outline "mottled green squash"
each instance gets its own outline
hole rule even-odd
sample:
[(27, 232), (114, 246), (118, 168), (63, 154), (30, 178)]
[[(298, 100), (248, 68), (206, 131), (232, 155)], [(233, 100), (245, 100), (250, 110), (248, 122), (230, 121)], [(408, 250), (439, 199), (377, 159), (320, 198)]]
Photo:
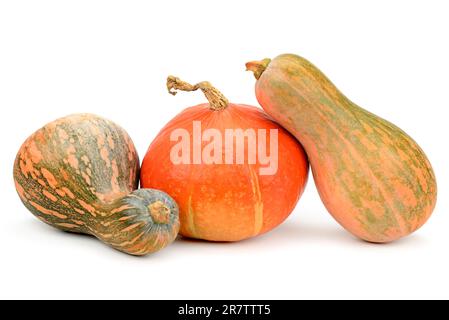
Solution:
[(305, 59), (292, 54), (283, 54), (272, 60), (268, 59), (247, 63), (247, 68), (252, 71), (257, 79), (256, 90), (257, 99), (265, 111), (299, 140), (304, 147), (309, 158), (316, 186), (327, 209), (340, 224), (356, 236), (371, 242), (388, 242), (405, 236), (420, 228), (427, 220), (435, 207), (437, 190), (435, 176), (430, 163), (422, 150), (414, 140), (398, 127), (356, 105), (341, 93), (318, 68)]
[(161, 191), (150, 189), (137, 190), (139, 173), (139, 159), (133, 143), (127, 133), (115, 123), (91, 114), (75, 114), (52, 122), (37, 131), (26, 140), (18, 152), (14, 166), (14, 178), (17, 191), (23, 203), (37, 218), (54, 227), (66, 231), (93, 235), (105, 243), (121, 251), (135, 255), (142, 255), (159, 250), (174, 241), (179, 229), (178, 207), (173, 199)]

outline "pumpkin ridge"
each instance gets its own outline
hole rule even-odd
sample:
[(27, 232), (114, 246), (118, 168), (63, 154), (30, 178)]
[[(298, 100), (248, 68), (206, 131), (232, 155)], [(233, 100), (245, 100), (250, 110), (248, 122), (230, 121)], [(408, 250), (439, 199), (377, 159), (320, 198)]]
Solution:
[(254, 229), (253, 236), (259, 235), (262, 230), (264, 220), (263, 209), (263, 204), (259, 180), (257, 175), (252, 166), (253, 165), (247, 164), (249, 174), (248, 176), (251, 183), (253, 189), (254, 213)]

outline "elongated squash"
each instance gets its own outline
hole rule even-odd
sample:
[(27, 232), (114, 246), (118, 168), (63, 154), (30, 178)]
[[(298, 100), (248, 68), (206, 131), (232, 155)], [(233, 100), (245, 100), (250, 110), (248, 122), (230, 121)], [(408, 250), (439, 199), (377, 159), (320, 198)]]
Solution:
[[(160, 189), (170, 193), (179, 205), (181, 226), (180, 234), (187, 237), (212, 241), (239, 241), (266, 233), (278, 226), (291, 214), (305, 187), (308, 176), (308, 163), (303, 149), (293, 136), (267, 116), (260, 108), (245, 105), (230, 103), (225, 96), (208, 82), (192, 85), (176, 77), (169, 76), (167, 80), (167, 88), (172, 95), (179, 91), (192, 91), (201, 90), (206, 96), (208, 103), (187, 108), (169, 122), (152, 142), (142, 163), (141, 178), (141, 186)], [(293, 160), (297, 166), (290, 166)]]
[(427, 157), (415, 141), (395, 125), (363, 109), (348, 99), (329, 81), (325, 75), (307, 60), (292, 54), (284, 54), (272, 60), (266, 59), (247, 63), (247, 69), (253, 71), (257, 80), (256, 89), (256, 96), (265, 111), (290, 132), (302, 143), (309, 158), (315, 182), (321, 198), (329, 212), (342, 226), (355, 235), (370, 242), (388, 242), (408, 235), (423, 225), (431, 214), (435, 205), (437, 190), (435, 176)]
[(142, 255), (159, 250), (174, 241), (179, 229), (178, 207), (172, 198), (161, 191), (149, 189), (137, 190), (139, 174), (139, 160), (135, 147), (127, 133), (115, 123), (91, 114), (76, 114), (52, 122), (37, 131), (26, 140), (18, 152), (14, 166), (14, 178), (17, 191), (23, 203), (37, 218), (54, 227), (66, 231), (93, 235), (105, 243), (121, 251), (135, 255)]

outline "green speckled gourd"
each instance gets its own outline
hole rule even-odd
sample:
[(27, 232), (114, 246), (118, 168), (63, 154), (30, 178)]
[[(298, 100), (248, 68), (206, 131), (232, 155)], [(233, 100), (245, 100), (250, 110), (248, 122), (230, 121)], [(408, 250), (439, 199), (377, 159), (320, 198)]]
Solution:
[(138, 189), (139, 159), (133, 143), (125, 131), (113, 122), (91, 114), (75, 114), (53, 121), (37, 131), (26, 140), (18, 152), (14, 165), (14, 178), (17, 191), (24, 205), (39, 219), (52, 226), (65, 231), (92, 235), (116, 249), (134, 255), (143, 255), (162, 249), (176, 238), (179, 228), (178, 208), (173, 199), (164, 192), (152, 189)]

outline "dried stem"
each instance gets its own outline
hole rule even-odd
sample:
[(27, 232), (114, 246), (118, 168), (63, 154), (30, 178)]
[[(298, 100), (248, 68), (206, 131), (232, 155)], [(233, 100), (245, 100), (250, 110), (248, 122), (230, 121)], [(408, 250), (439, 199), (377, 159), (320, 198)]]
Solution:
[(167, 88), (169, 93), (173, 95), (177, 95), (177, 90), (186, 91), (195, 91), (200, 89), (206, 97), (212, 110), (217, 111), (225, 109), (229, 103), (228, 99), (218, 90), (214, 87), (207, 81), (202, 82), (192, 85), (178, 78), (170, 75), (167, 79)]

